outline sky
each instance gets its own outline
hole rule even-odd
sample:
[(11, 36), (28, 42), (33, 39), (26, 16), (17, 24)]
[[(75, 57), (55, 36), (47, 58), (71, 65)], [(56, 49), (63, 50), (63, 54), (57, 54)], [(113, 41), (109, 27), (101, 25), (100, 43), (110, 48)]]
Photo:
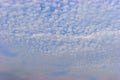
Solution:
[(0, 80), (120, 80), (120, 48), (120, 0), (0, 0)]

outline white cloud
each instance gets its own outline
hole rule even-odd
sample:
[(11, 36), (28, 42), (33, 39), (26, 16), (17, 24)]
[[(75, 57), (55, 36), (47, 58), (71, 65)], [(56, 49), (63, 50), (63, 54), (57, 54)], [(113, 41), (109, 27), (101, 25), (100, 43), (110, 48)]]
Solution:
[[(22, 2), (25, 4), (21, 4), (18, 0), (14, 6), (11, 1), (5, 0), (7, 2), (0, 0), (1, 7), (0, 12), (0, 21), (1, 19), (0, 26), (0, 45), (6, 45), (4, 46), (16, 54), (17, 54), (16, 61), (10, 59), (2, 59), (4, 60), (0, 65), (2, 64), (6, 66), (12, 63), (12, 60), (16, 65), (14, 68), (15, 74), (19, 71), (18, 75), (22, 75), (22, 73), (26, 74), (30, 73), (45, 74), (50, 74), (53, 72), (66, 71), (68, 76), (71, 75), (79, 75), (83, 71), (86, 73), (90, 74), (94, 72), (94, 74), (101, 74), (103, 70), (103, 72), (107, 74), (113, 70), (113, 72), (117, 73), (120, 64), (118, 60), (120, 55), (119, 56), (120, 49), (119, 51), (120, 37), (120, 31), (119, 24), (120, 26), (119, 15), (120, 14), (119, 7), (119, 1), (115, 0), (110, 1), (110, 0), (105, 1), (103, 0), (79, 0), (68, 2), (70, 1), (64, 0), (63, 1), (57, 0), (58, 3), (54, 0), (50, 2), (45, 1), (33, 0), (30, 2)], [(50, 8), (51, 6), (55, 8), (55, 10), (51, 11)], [(0, 70), (0, 71), (4, 70), (3, 67)], [(42, 6), (40, 9), (40, 2)], [(8, 60), (11, 62), (6, 61)]]

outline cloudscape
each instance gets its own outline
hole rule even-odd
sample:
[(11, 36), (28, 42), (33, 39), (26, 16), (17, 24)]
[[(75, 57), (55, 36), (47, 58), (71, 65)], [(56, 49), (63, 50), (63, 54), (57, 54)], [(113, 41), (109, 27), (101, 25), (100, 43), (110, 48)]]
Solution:
[(120, 80), (120, 0), (0, 0), (0, 80)]

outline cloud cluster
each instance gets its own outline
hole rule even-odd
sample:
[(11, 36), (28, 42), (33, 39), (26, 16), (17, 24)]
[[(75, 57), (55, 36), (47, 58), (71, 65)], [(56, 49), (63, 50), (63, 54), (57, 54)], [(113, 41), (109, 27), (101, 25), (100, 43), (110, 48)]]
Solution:
[[(120, 0), (41, 0), (43, 1), (37, 0), (0, 0), (0, 79), (9, 80), (13, 80), (17, 78), (21, 80), (28, 79), (35, 80), (33, 79), (40, 80), (75, 80), (85, 80), (89, 79), (92, 80), (100, 78), (117, 78), (120, 73), (120, 61), (119, 63), (120, 57), (120, 49), (119, 51), (120, 45), (120, 15)], [(110, 80), (108, 79), (100, 79), (103, 80)]]

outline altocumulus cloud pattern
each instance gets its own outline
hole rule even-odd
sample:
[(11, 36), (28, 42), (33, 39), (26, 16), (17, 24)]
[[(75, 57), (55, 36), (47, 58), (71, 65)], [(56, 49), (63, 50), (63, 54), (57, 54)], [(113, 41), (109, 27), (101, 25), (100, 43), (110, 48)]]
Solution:
[(120, 80), (120, 22), (120, 0), (0, 0), (0, 80)]

